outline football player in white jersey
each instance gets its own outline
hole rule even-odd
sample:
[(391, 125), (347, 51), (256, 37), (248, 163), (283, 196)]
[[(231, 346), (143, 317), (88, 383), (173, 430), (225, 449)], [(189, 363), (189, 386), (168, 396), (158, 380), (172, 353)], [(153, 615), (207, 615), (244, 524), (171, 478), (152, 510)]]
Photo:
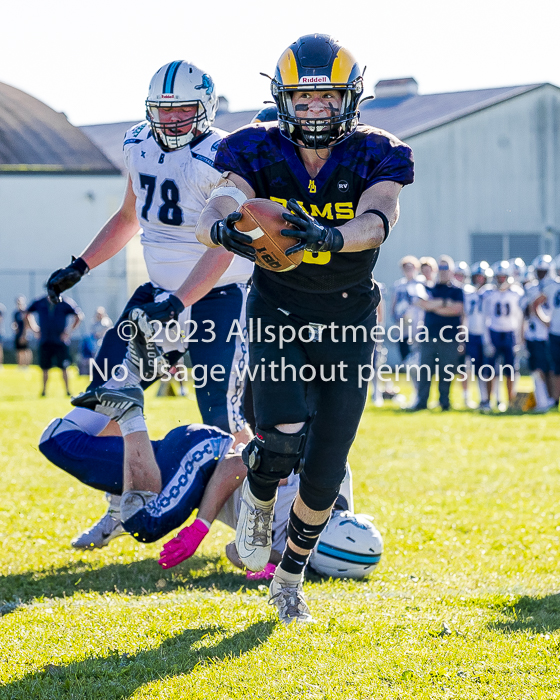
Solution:
[(511, 275), (516, 285), (523, 286), (526, 282), (530, 281), (529, 271), (523, 259), (518, 257), (519, 258), (512, 258), (508, 261), (509, 263), (512, 274)]
[[(514, 398), (514, 392), (515, 352), (521, 341), (521, 328), (523, 316), (520, 305), (520, 290), (514, 284), (511, 267), (508, 261), (503, 261), (492, 265), (497, 288), (490, 291), (486, 294), (483, 303), (483, 308), (486, 319), (486, 330), (484, 348), (485, 355), (489, 358), (493, 358), (494, 369), (499, 377), (501, 367), (503, 376), (506, 380), (508, 399), (510, 404)], [(499, 382), (497, 384), (496, 398), (500, 409), (506, 409), (500, 401)]]
[[(397, 326), (402, 326), (403, 330), (402, 338), (399, 342), (399, 349), (402, 359), (407, 366), (415, 366), (419, 364), (419, 344), (414, 342), (418, 329), (423, 324), (424, 316), (424, 310), (415, 303), (418, 299), (427, 299), (424, 275), (420, 275), (420, 262), (415, 256), (409, 255), (401, 259), (400, 263), (404, 276), (395, 282), (393, 286), (393, 296), (391, 310), (393, 319)], [(417, 372), (410, 372), (411, 380), (413, 387), (413, 393), (410, 400), (410, 405), (416, 404)]]
[[(521, 301), (525, 319), (524, 326), (524, 337), (529, 355), (529, 367), (534, 381), (536, 405), (534, 412), (541, 413), (548, 411), (555, 403), (551, 398), (551, 362), (549, 350), (549, 331), (548, 324), (542, 321), (536, 312), (535, 303), (537, 299), (543, 295), (544, 287), (549, 279), (548, 275), (552, 264), (552, 259), (550, 255), (539, 255), (533, 261), (531, 265), (535, 278), (525, 286), (525, 293)], [(549, 315), (549, 308), (545, 297), (541, 303), (541, 308), (545, 315)]]
[(490, 407), (488, 389), (488, 382), (484, 381), (484, 377), (478, 376), (480, 370), (487, 362), (484, 353), (484, 339), (486, 331), (486, 318), (484, 314), (484, 299), (492, 288), (491, 282), (493, 277), (493, 272), (486, 261), (481, 261), (473, 264), (470, 270), (472, 284), (468, 284), (464, 286), (465, 310), (465, 320), (468, 330), (468, 337), (466, 352), (472, 367), (474, 367), (477, 375), (480, 394), (480, 410), (488, 411)]
[(420, 261), (414, 256), (408, 255), (400, 260), (400, 266), (404, 276), (393, 283), (392, 291), (391, 315), (394, 322), (398, 325), (403, 318), (403, 339), (399, 342), (400, 358), (404, 361), (411, 351), (412, 342), (417, 326), (421, 324), (424, 312), (414, 305), (414, 301), (420, 296), (424, 298), (423, 292), (418, 293), (418, 285), (422, 286), (418, 279), (420, 268)]
[(468, 284), (471, 274), (469, 265), (465, 261), (461, 261), (456, 263), (456, 267), (454, 273), (454, 278), (459, 285), (464, 288), (465, 285)]
[[(465, 299), (465, 289), (470, 288), (470, 268), (465, 261), (459, 261), (456, 265), (453, 274), (456, 285), (463, 289)], [(468, 378), (458, 380), (461, 385), (465, 406), (469, 408), (475, 408), (478, 406), (469, 399), (468, 391), (469, 385)], [(466, 354), (467, 350), (466, 343), (460, 343), (458, 347), (458, 354), (457, 366), (466, 366), (467, 358)], [(464, 308), (466, 312), (466, 306)]]
[[(215, 152), (225, 133), (212, 127), (218, 101), (211, 76), (190, 63), (176, 60), (160, 68), (152, 78), (146, 103), (147, 119), (126, 132), (123, 146), (128, 179), (123, 203), (79, 257), (66, 268), (55, 271), (48, 281), (48, 293), (54, 300), (80, 280), (83, 275), (115, 255), (142, 229), (141, 239), (150, 280), (134, 292), (115, 328), (107, 333), (96, 359), (97, 366), (110, 370), (124, 363), (128, 376), (107, 384), (118, 392), (125, 381), (145, 387), (157, 379), (160, 356), (164, 350), (169, 364), (175, 364), (187, 349), (182, 337), (162, 345), (143, 342), (142, 334), (130, 345), (119, 334), (120, 325), (136, 307), (157, 308), (157, 319), (163, 324), (170, 320), (178, 321), (180, 331), (190, 337), (189, 348), (192, 364), (208, 367), (221, 366), (226, 369), (222, 376), (208, 372), (208, 381), (196, 394), (203, 421), (246, 441), (251, 436), (242, 413), (242, 383), (233, 370), (245, 362), (247, 351), (238, 334), (230, 343), (225, 341), (233, 322), (238, 320), (243, 327), (247, 281), (252, 271), (252, 264), (222, 249), (209, 250), (197, 241), (194, 231), (200, 213), (222, 176), (213, 166)], [(154, 458), (141, 474), (134, 474), (134, 462), (125, 464), (125, 480), (132, 488), (157, 493), (161, 486)], [(121, 414), (123, 433), (135, 436), (137, 451), (151, 450), (142, 417), (138, 415), (140, 399), (135, 395), (127, 420)], [(105, 378), (96, 371), (88, 390), (75, 404), (94, 409)], [(72, 543), (77, 547), (87, 547), (91, 544), (79, 538)], [(154, 304), (166, 298), (166, 304)]]
[[(534, 301), (532, 305), (539, 319), (549, 327), (549, 349), (552, 368), (551, 393), (552, 400), (557, 404), (560, 397), (560, 277), (552, 275), (553, 269), (544, 280), (541, 293)], [(560, 255), (554, 262), (560, 263)], [(558, 265), (554, 265), (555, 269), (558, 275)]]

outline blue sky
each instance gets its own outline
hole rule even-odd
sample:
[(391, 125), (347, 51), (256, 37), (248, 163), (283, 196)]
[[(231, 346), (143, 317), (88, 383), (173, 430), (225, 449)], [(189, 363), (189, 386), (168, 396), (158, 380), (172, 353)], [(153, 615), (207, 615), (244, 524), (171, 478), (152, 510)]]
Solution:
[(377, 79), (415, 76), (423, 93), (428, 93), (540, 82), (560, 83), (560, 54), (558, 50), (559, 0), (536, 0), (527, 6), (501, 0), (472, 0), (468, 3), (451, 0), (358, 0), (297, 1), (219, 0), (215, 2), (98, 0), (94, 3), (79, 3), (62, 0), (51, 3), (29, 0), (24, 4), (2, 7), (2, 40), (0, 44), (0, 80), (36, 96), (78, 125), (140, 119), (150, 77), (163, 63), (182, 58), (193, 61), (213, 76), (219, 93), (229, 98), (231, 110), (258, 109), (269, 96), (268, 82), (259, 72), (272, 73), (279, 55), (297, 36), (317, 31), (336, 35), (367, 68), (365, 79), (368, 95)]

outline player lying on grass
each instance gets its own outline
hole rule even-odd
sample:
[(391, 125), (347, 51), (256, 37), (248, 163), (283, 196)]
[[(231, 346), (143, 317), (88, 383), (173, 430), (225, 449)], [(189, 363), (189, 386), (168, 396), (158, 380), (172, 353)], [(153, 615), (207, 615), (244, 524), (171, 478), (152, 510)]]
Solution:
[[(128, 533), (143, 543), (156, 541), (184, 523), (196, 507), (198, 518), (164, 546), (159, 563), (165, 568), (175, 566), (194, 554), (216, 518), (235, 529), (241, 504), (241, 484), (246, 472), (240, 457), (231, 452), (232, 436), (214, 427), (197, 424), (175, 428), (162, 439), (151, 443), (161, 475), (162, 489), (159, 495), (121, 523), (120, 500), (123, 484), (124, 441), (116, 424), (103, 415), (82, 409), (75, 409), (64, 418), (53, 419), (40, 439), (40, 450), (51, 462), (92, 488), (106, 491), (111, 505), (107, 515), (92, 528), (88, 549), (103, 547), (116, 537)], [(353, 502), (349, 469), (337, 506), (344, 520), (333, 519), (329, 541), (324, 543), (324, 551), (319, 555), (318, 570), (333, 576), (351, 575), (357, 577), (365, 576), (378, 562), (381, 552), (380, 534), (361, 516), (352, 516)], [(293, 474), (280, 485), (277, 507), (273, 523), (273, 548), (265, 576), (270, 577), (285, 545), (289, 509), (297, 491), (299, 477)], [(357, 528), (358, 534), (366, 539), (359, 552), (335, 553), (332, 546), (337, 536), (342, 539), (348, 527)], [(233, 542), (226, 547), (226, 554), (233, 564), (242, 568)]]

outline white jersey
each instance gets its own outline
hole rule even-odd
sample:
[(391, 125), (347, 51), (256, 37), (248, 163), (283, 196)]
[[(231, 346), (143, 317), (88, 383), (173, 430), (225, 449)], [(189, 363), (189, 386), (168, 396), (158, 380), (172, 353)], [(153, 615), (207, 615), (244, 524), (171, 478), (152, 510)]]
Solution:
[(409, 281), (405, 276), (395, 282), (393, 286), (393, 300), (394, 320), (398, 322), (402, 318), (404, 322), (405, 336), (409, 327), (414, 335), (418, 327), (423, 323), (424, 315), (424, 310), (413, 304), (417, 299), (427, 299), (428, 297), (424, 284), (417, 278)]
[(551, 320), (549, 329), (550, 333), (560, 336), (560, 279), (548, 279), (543, 287), (543, 293), (546, 297), (547, 307), (544, 308), (548, 316), (549, 315)]
[(520, 304), (520, 296), (518, 290), (512, 288), (508, 288), (503, 290), (493, 289), (486, 294), (484, 298), (483, 305), (487, 325), (490, 330), (498, 332), (518, 332), (522, 315)]
[[(196, 240), (195, 230), (200, 214), (213, 190), (223, 175), (212, 166), (219, 143), (227, 133), (213, 128), (202, 138), (176, 151), (164, 152), (154, 140), (148, 120), (144, 121), (130, 129), (125, 135), (123, 147), (125, 164), (129, 173), (136, 198), (136, 213), (142, 228), (141, 240), (144, 251), (144, 256), (151, 283), (167, 291), (176, 291), (208, 248)], [(217, 283), (217, 287), (237, 282), (246, 282), (252, 273), (253, 264), (243, 258), (235, 255), (231, 265)]]
[[(540, 320), (535, 312), (527, 311), (529, 306), (542, 294), (548, 278), (546, 278), (540, 281), (536, 280), (528, 284), (525, 288), (525, 293), (521, 301), (521, 307), (526, 313), (524, 325), (524, 339), (530, 341), (547, 341), (549, 332), (548, 326)], [(548, 316), (550, 309), (545, 301), (542, 306), (544, 311)]]
[(484, 311), (484, 299), (493, 288), (489, 285), (484, 285), (478, 289), (468, 283), (463, 289), (464, 297), (464, 309), (469, 335), (473, 335), (484, 336), (487, 323)]

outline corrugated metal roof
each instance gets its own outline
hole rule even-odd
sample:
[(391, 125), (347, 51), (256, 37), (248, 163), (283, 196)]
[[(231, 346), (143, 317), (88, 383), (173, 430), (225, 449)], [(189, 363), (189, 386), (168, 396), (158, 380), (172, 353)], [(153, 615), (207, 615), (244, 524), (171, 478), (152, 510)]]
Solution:
[[(96, 144), (118, 169), (124, 174), (125, 170), (123, 155), (123, 138), (127, 130), (144, 119), (140, 118), (135, 121), (81, 126), (80, 128), (94, 144)], [(251, 110), (239, 112), (218, 112), (214, 123), (217, 128), (230, 132), (249, 123), (258, 110)]]
[[(416, 135), (541, 87), (546, 84), (541, 83), (529, 85), (495, 88), (449, 93), (380, 98), (364, 103), (360, 109), (362, 122), (388, 131), (403, 139)], [(137, 122), (122, 122), (124, 123), (92, 125), (80, 127), (84, 132), (105, 154), (118, 168), (124, 171), (124, 165), (122, 157), (122, 139), (126, 131)], [(217, 115), (215, 123), (217, 127), (229, 132), (233, 131), (250, 122), (259, 109), (240, 112), (222, 112)]]
[(39, 100), (13, 87), (0, 83), (0, 173), (50, 172), (59, 173), (115, 174), (118, 172), (110, 161), (98, 147), (94, 145), (82, 131), (68, 122), (64, 114), (56, 112)]
[(365, 103), (360, 107), (361, 119), (364, 123), (384, 129), (403, 139), (419, 134), (535, 89), (540, 87), (544, 84), (534, 84), (530, 85), (477, 90), (437, 94), (421, 95), (376, 99)]
[(139, 119), (135, 121), (83, 126), (79, 127), (86, 135), (105, 155), (112, 163), (117, 168), (124, 174), (125, 170), (123, 155), (123, 139), (126, 132), (133, 126), (143, 120)]

